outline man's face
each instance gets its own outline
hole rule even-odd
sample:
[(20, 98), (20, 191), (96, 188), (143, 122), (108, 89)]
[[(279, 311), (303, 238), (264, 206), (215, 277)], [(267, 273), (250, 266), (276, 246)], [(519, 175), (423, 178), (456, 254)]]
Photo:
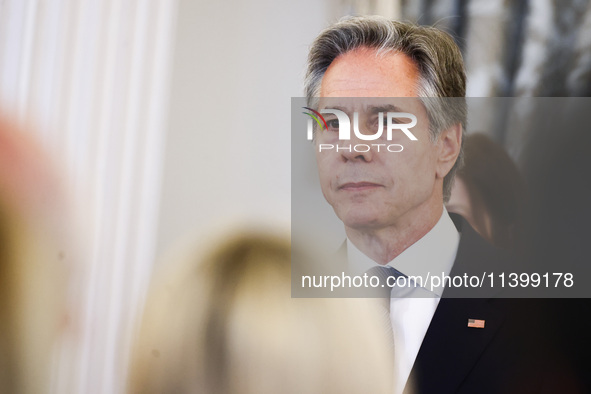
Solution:
[[(365, 134), (375, 134), (378, 124), (377, 108), (387, 107), (384, 103), (394, 105), (397, 110), (389, 112), (405, 112), (416, 115), (418, 124), (410, 130), (418, 141), (411, 141), (401, 130), (394, 130), (392, 141), (386, 140), (386, 126), (379, 141), (359, 140), (351, 130), (351, 140), (339, 141), (332, 116), (325, 116), (330, 129), (316, 132), (316, 153), (320, 182), (324, 196), (346, 227), (362, 231), (370, 231), (393, 226), (403, 229), (414, 221), (427, 217), (442, 206), (442, 191), (441, 144), (431, 142), (428, 129), (429, 123), (426, 111), (418, 99), (376, 99), (382, 97), (396, 98), (417, 97), (418, 71), (415, 65), (405, 54), (393, 53), (377, 56), (374, 50), (362, 48), (340, 56), (330, 65), (322, 81), (320, 93), (320, 109), (337, 107), (346, 112), (353, 125), (353, 112), (359, 112), (359, 130)], [(347, 145), (379, 143), (403, 145), (403, 151), (396, 153), (381, 149), (378, 153), (374, 147), (368, 152), (325, 150), (319, 152), (318, 145), (331, 144)], [(351, 97), (374, 99), (344, 99)], [(409, 119), (399, 120), (405, 124)]]

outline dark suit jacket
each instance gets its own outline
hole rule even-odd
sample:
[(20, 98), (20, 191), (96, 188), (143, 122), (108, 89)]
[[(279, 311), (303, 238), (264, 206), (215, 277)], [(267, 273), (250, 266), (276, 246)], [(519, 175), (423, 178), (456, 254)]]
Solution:
[[(488, 295), (469, 298), (457, 298), (466, 295), (465, 290), (446, 288), (432, 319), (415, 361), (404, 394), (481, 393), (485, 394), (540, 393), (590, 393), (586, 380), (587, 370), (572, 354), (582, 345), (580, 341), (564, 340), (571, 333), (580, 332), (591, 325), (572, 315), (572, 310), (582, 304), (579, 313), (587, 313), (591, 304), (586, 300), (575, 303), (571, 300), (508, 298), (497, 281), (494, 288), (482, 289)], [(465, 273), (481, 276), (483, 272), (494, 273), (523, 271), (524, 264), (515, 265), (516, 260), (506, 252), (493, 246), (483, 239), (461, 216), (449, 213), (461, 235), (458, 250), (450, 276), (461, 276)], [(337, 251), (336, 265), (336, 273), (346, 270), (346, 243)], [(468, 328), (468, 319), (485, 320), (485, 328)], [(591, 340), (583, 348), (591, 354)], [(344, 294), (330, 296), (349, 296)]]
[[(405, 393), (524, 393), (584, 392), (571, 372), (572, 368), (552, 339), (552, 335), (540, 324), (542, 315), (549, 312), (547, 300), (502, 298), (502, 293), (495, 291), (490, 298), (448, 298), (453, 292), (446, 288), (430, 324), (412, 369)], [(458, 251), (450, 276), (483, 271), (499, 273), (503, 270), (511, 269), (512, 260), (507, 254), (484, 241), (460, 215), (450, 214), (461, 234)], [(468, 319), (485, 320), (484, 328), (468, 328)], [(412, 384), (415, 391), (410, 390)]]
[[(518, 324), (527, 324), (527, 318), (522, 322), (506, 322), (510, 306), (505, 299), (491, 298), (449, 298), (450, 289), (446, 289), (433, 317), (418, 354), (409, 379), (406, 392), (410, 392), (409, 386), (414, 385), (416, 393), (501, 393), (501, 387), (508, 378), (509, 369), (513, 367), (511, 360), (513, 349), (506, 341), (512, 339), (500, 331), (505, 325)], [(489, 272), (501, 270), (505, 263), (506, 256), (483, 240), (461, 216), (450, 214), (461, 235), (458, 251), (450, 276), (463, 275), (464, 271), (474, 273), (479, 270), (470, 266), (475, 263), (480, 267), (485, 266), (489, 267)], [(468, 328), (468, 319), (485, 320), (484, 328)]]

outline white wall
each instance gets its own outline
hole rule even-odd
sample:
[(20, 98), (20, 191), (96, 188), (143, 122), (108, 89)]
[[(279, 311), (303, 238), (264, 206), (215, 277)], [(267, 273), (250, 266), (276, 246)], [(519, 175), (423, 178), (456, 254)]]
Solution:
[(160, 256), (181, 239), (209, 232), (212, 226), (218, 231), (228, 223), (290, 223), (290, 96), (302, 96), (302, 82), (308, 47), (319, 31), (328, 25), (327, 2), (274, 0), (213, 2), (181, 0), (179, 6), (169, 124), (161, 203), (158, 251)]

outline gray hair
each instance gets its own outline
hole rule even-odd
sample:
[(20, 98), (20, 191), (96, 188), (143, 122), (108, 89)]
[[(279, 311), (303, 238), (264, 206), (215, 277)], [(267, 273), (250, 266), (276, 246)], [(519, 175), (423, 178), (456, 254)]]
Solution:
[(341, 55), (359, 48), (375, 49), (378, 56), (395, 51), (406, 55), (416, 64), (419, 74), (417, 93), (429, 114), (431, 142), (435, 142), (442, 131), (458, 123), (462, 125), (462, 146), (456, 162), (444, 179), (443, 186), (443, 196), (445, 203), (449, 198), (456, 170), (463, 164), (463, 144), (467, 114), (465, 95), (466, 78), (462, 56), (460, 50), (450, 35), (434, 27), (417, 25), (410, 23), (393, 21), (377, 16), (369, 17), (347, 17), (321, 32), (312, 44), (309, 54), (304, 87), (308, 105), (313, 107), (317, 105), (322, 79), (330, 64)]

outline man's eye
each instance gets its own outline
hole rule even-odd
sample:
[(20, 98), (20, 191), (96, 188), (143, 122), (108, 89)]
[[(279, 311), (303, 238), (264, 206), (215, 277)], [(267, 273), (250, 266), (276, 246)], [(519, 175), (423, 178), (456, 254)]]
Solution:
[(338, 119), (332, 119), (334, 120), (329, 120), (326, 122), (328, 127), (328, 130), (334, 131), (338, 131), (339, 127), (339, 123)]

